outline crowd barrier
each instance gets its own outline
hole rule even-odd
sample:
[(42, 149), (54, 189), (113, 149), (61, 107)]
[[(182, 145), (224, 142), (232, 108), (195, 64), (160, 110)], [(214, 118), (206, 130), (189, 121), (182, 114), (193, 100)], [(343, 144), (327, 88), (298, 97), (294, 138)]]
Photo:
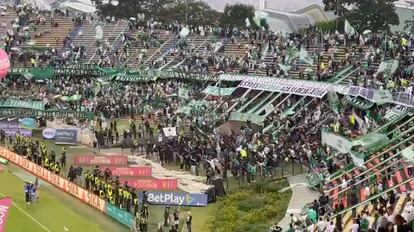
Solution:
[(111, 217), (126, 226), (130, 228), (132, 227), (133, 215), (130, 213), (122, 210), (108, 203), (104, 200), (99, 198), (98, 196), (60, 176), (38, 165), (11, 151), (4, 147), (0, 146), (0, 157), (6, 159), (34, 175), (65, 192), (71, 195), (84, 203), (89, 205), (101, 212)]

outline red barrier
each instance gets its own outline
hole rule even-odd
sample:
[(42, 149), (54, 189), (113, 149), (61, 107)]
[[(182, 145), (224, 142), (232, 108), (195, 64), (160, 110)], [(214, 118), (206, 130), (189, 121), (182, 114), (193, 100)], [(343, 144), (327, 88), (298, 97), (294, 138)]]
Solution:
[(85, 203), (90, 205), (102, 212), (104, 212), (105, 208), (105, 201), (101, 199), (96, 195), (80, 187), (66, 179), (36, 164), (13, 152), (3, 147), (0, 147), (0, 156), (8, 160), (17, 165), (36, 176), (66, 192)]
[(125, 178), (121, 179), (122, 184), (123, 183), (128, 180), (128, 186), (129, 186), (136, 189), (155, 190), (177, 190), (177, 179), (154, 179), (156, 178), (150, 179), (126, 179)]
[(128, 160), (127, 156), (117, 155), (104, 155), (106, 156), (101, 155), (97, 156), (98, 155), (76, 155), (73, 160), (74, 165), (85, 166), (105, 165), (112, 166), (126, 166), (128, 161)]
[(148, 177), (152, 176), (152, 167), (148, 166), (136, 167), (121, 167), (107, 166), (103, 166), (102, 165), (101, 170), (104, 171), (108, 168), (111, 172), (113, 177), (114, 176), (121, 176), (119, 177), (125, 176)]

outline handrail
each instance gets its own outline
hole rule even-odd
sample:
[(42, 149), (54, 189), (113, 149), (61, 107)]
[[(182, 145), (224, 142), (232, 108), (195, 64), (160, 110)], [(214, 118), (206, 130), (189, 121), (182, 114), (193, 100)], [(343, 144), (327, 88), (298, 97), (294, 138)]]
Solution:
[[(402, 153), (402, 151), (400, 151), (386, 159), (382, 161), (376, 165), (366, 170), (355, 177), (354, 178), (361, 176), (368, 172), (373, 170), (379, 166), (384, 164)], [(355, 185), (364, 181), (368, 179), (374, 175), (376, 175), (376, 173), (373, 173), (373, 174), (369, 176), (364, 178), (365, 179), (358, 181), (360, 182), (355, 183)], [(349, 189), (350, 187), (345, 188), (347, 189), (343, 189), (337, 193), (332, 195), (331, 197), (333, 197)], [(334, 189), (336, 189), (340, 186), (338, 185), (333, 188), (325, 192), (329, 193)], [(399, 145), (413, 138), (414, 138), (414, 134), (413, 136), (398, 144)], [(387, 168), (393, 165), (394, 164), (390, 164)], [(413, 145), (409, 146), (407, 147), (412, 147)], [(383, 170), (385, 169), (380, 169)]]
[[(408, 111), (403, 114), (399, 115), (398, 117), (391, 121), (379, 127), (373, 131), (370, 132), (370, 134), (376, 133), (382, 130), (383, 130), (391, 125), (396, 123), (407, 115), (410, 111)], [(362, 135), (361, 137), (363, 137)]]
[(243, 112), (247, 107), (249, 105), (254, 101), (261, 95), (266, 91), (261, 90), (263, 91), (260, 92), (256, 95), (243, 106), (238, 110), (236, 111), (239, 112)]
[[(274, 97), (275, 98), (272, 98), (270, 102), (260, 109), (261, 110), (257, 112), (260, 114), (269, 104), (273, 104), (273, 102), (275, 102), (278, 98), (279, 100), (279, 98), (282, 94), (283, 93), (279, 93), (279, 94)], [(265, 112), (264, 116), (266, 117), (272, 112)]]
[[(401, 141), (396, 144), (395, 144), (391, 147), (371, 157), (366, 162), (365, 160), (364, 164), (367, 164), (375, 159), (388, 152), (397, 148), (402, 143)], [(354, 170), (355, 169), (351, 169), (346, 172), (342, 174), (344, 175), (338, 176), (336, 177), (330, 180), (330, 181), (338, 179), (343, 176)], [(408, 130), (401, 134), (402, 135), (410, 132), (414, 130), (414, 128), (410, 128), (412, 129)], [(400, 135), (399, 137), (394, 138), (390, 141), (389, 145), (390, 144), (396, 140), (399, 139)], [(405, 142), (406, 140), (402, 141)], [(356, 176), (357, 177), (360, 175)]]
[(264, 104), (266, 104), (267, 100), (271, 98), (273, 96), (273, 92), (265, 92), (269, 94), (264, 98), (260, 100), (259, 101), (259, 102), (254, 105), (247, 113), (252, 114)]
[[(385, 151), (380, 153), (380, 154), (370, 157), (366, 162), (365, 160), (365, 164), (369, 163), (371, 161), (377, 157), (380, 156), (386, 152), (394, 148), (399, 144), (395, 145), (394, 145), (390, 148)], [(400, 135), (403, 135), (407, 133), (412, 131), (414, 128), (410, 128), (409, 130), (403, 132), (397, 137), (391, 139), (387, 144), (389, 145), (396, 140), (400, 138)], [(344, 172), (342, 175), (335, 176), (335, 178), (328, 180), (330, 181), (335, 180), (353, 171), (356, 167), (354, 167), (354, 168)], [(414, 119), (414, 116), (413, 118), (400, 125), (399, 126), (398, 128), (402, 127), (404, 125), (408, 122)], [(388, 135), (393, 132), (389, 132), (391, 133), (387, 133), (387, 135)], [(372, 133), (373, 132), (369, 133), (372, 134)]]
[(369, 197), (365, 200), (357, 204), (343, 210), (331, 216), (330, 218), (333, 219), (338, 215), (341, 215), (349, 211), (362, 205), (364, 205), (381, 196), (393, 190), (414, 180), (414, 177), (411, 177), (404, 181), (382, 192)]

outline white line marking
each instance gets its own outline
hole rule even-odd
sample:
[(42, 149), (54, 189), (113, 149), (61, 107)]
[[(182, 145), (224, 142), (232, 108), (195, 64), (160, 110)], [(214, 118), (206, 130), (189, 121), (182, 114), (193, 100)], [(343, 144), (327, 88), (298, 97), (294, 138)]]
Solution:
[[(31, 215), (21, 208), (16, 204), (13, 201), (12, 204), (13, 205), (27, 216), (36, 223), (44, 229), (45, 231), (50, 232), (51, 232), (51, 231), (38, 221), (38, 220), (31, 216)], [(0, 193), (1, 196), (6, 197), (4, 194)]]

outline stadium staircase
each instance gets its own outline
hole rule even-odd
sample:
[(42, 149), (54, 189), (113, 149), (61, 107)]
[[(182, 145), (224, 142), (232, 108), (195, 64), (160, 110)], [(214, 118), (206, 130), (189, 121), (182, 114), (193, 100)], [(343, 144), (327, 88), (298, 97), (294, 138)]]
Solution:
[[(194, 47), (195, 48), (193, 52), (196, 53), (198, 52), (202, 52), (205, 47), (207, 46), (209, 39), (209, 37), (194, 36), (190, 36), (187, 38), (190, 45), (191, 43)], [(160, 68), (161, 69), (162, 69), (170, 67), (174, 67), (182, 61), (184, 61), (177, 55), (172, 55), (168, 53), (166, 56), (167, 62), (165, 65)]]
[[(0, 14), (0, 18), (1, 24), (3, 23), (7, 24), (3, 28), (0, 24), (0, 35), (6, 35), (8, 30), (12, 28), (12, 21), (14, 21), (17, 17), (17, 13), (11, 9), (5, 9), (7, 10), (2, 10), (2, 12)], [(0, 44), (2, 47), (5, 43), (4, 42), (4, 40), (0, 40)]]
[(31, 39), (23, 43), (21, 47), (24, 48), (36, 47), (37, 48), (52, 48), (59, 49), (63, 47), (63, 42), (65, 38), (69, 35), (74, 26), (71, 18), (62, 16), (58, 16), (54, 17), (54, 21), (58, 26), (56, 27), (51, 24), (52, 20), (51, 16), (46, 16), (44, 24), (40, 23), (36, 26), (35, 24), (36, 30), (32, 27), (29, 31), (31, 35)]
[[(114, 47), (113, 45), (117, 43), (121, 39), (122, 33), (123, 35), (128, 28), (128, 22), (124, 20), (119, 20), (115, 23), (105, 23), (103, 27), (103, 32), (104, 38), (106, 38), (110, 44)], [(99, 59), (101, 58), (96, 49), (95, 52), (88, 58), (88, 63), (98, 63)], [(103, 54), (105, 55), (106, 53), (106, 48)]]
[(85, 21), (83, 21), (81, 29), (78, 34), (73, 40), (73, 43), (77, 46), (81, 46), (85, 47), (86, 51), (86, 57), (87, 55), (86, 61), (87, 61), (92, 57), (95, 52), (96, 48), (95, 44), (96, 38), (95, 40), (96, 31), (95, 27), (99, 24), (99, 20), (95, 20), (91, 22)]
[(144, 61), (144, 65), (149, 65), (156, 61), (160, 59), (163, 59), (164, 56), (168, 54), (169, 50), (174, 48), (176, 46), (177, 38), (173, 35), (168, 34), (164, 34), (164, 37), (166, 42), (155, 52)]
[(128, 49), (129, 55), (127, 62), (127, 66), (133, 68), (137, 68), (143, 63), (147, 60), (157, 56), (156, 55), (163, 46), (171, 39), (171, 35), (166, 31), (162, 30), (158, 32), (159, 38), (161, 41), (165, 41), (159, 46), (161, 47), (156, 47), (150, 46), (143, 57), (143, 60), (139, 61), (139, 57), (140, 53), (144, 50), (144, 44), (139, 41), (139, 37), (140, 33), (147, 33), (140, 30), (135, 30), (131, 35), (131, 37), (137, 40), (131, 43), (131, 47)]

